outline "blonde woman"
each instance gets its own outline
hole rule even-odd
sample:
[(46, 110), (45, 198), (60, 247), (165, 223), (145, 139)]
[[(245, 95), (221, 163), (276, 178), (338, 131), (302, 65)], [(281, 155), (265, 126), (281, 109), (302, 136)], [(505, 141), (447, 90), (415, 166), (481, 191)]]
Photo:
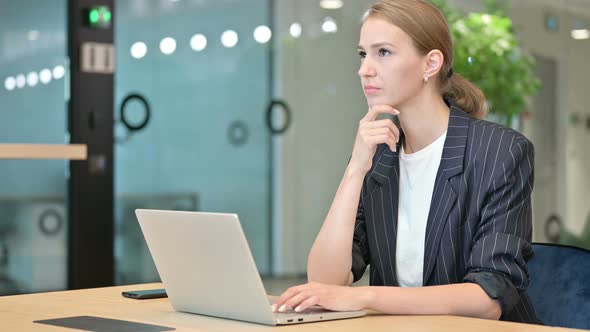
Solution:
[[(452, 40), (446, 20), (437, 8), (423, 0), (384, 0), (376, 3), (364, 14), (358, 50), (361, 62), (359, 74), (369, 108), (359, 125), (351, 157), (330, 209), (308, 257), (308, 283), (287, 289), (272, 307), (277, 311), (302, 311), (315, 304), (330, 310), (369, 309), (392, 314), (456, 315), (534, 323), (539, 323), (526, 291), (529, 280), (526, 261), (531, 254), (531, 194), (533, 187), (533, 168), (534, 148), (531, 142), (514, 130), (482, 120), (487, 112), (484, 94), (476, 86), (452, 71), (453, 57)], [(362, 275), (370, 265), (370, 287), (348, 287)], [(390, 119), (376, 120), (379, 114), (391, 114), (399, 119), (400, 129)]]

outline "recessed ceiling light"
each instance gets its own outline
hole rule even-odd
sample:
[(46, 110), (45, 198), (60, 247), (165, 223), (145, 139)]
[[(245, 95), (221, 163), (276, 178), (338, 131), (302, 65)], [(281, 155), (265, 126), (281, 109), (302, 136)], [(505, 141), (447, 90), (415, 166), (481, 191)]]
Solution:
[(576, 40), (582, 40), (589, 39), (590, 37), (590, 31), (587, 29), (574, 29), (572, 30), (571, 31), (571, 37)]
[(49, 69), (42, 69), (39, 74), (40, 82), (43, 84), (47, 84), (51, 81), (52, 77), (51, 72)]
[(65, 74), (65, 69), (63, 66), (59, 65), (53, 69), (53, 78), (56, 80), (61, 79)]
[(234, 47), (238, 42), (239, 38), (238, 39), (238, 35), (235, 31), (231, 30), (228, 30), (222, 33), (221, 39), (222, 43), (225, 47), (230, 48)]
[(343, 4), (344, 3), (340, 0), (321, 0), (320, 3), (320, 7), (326, 9), (338, 9), (342, 8)]
[(292, 23), (289, 29), (289, 31), (292, 37), (295, 38), (299, 38), (301, 35), (302, 31), (302, 27), (300, 23), (296, 22)]
[(144, 57), (147, 53), (147, 45), (143, 42), (138, 41), (133, 44), (130, 49), (131, 56), (136, 59), (140, 59)]
[(266, 43), (270, 40), (272, 36), (272, 32), (269, 27), (265, 26), (266, 25), (262, 25), (255, 28), (254, 33), (254, 38), (257, 42), (262, 44)]
[(4, 83), (6, 90), (11, 91), (15, 89), (16, 85), (16, 79), (13, 77), (11, 76), (6, 78)]
[(24, 74), (20, 74), (16, 76), (16, 87), (20, 89), (21, 88), (23, 88), (26, 84), (26, 79)]
[(160, 49), (163, 54), (168, 55), (173, 54), (176, 49), (176, 43), (175, 39), (170, 37), (165, 37), (167, 38), (162, 39), (160, 43)]
[(38, 72), (30, 72), (27, 76), (27, 82), (30, 87), (33, 87), (37, 85), (39, 81), (39, 77), (37, 73)]
[(335, 20), (330, 17), (326, 17), (323, 22), (321, 26), (323, 32), (328, 33), (336, 33), (338, 28), (336, 23)]
[(190, 42), (191, 48), (195, 51), (201, 51), (205, 49), (207, 45), (207, 37), (202, 34), (196, 34), (191, 38)]

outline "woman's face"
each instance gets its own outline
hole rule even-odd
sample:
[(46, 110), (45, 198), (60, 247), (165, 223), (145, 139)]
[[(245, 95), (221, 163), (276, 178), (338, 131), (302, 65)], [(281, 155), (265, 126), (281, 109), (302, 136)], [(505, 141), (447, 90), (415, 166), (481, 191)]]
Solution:
[(376, 18), (368, 18), (361, 28), (358, 52), (361, 58), (361, 65), (358, 73), (360, 77), (364, 92), (370, 107), (374, 105), (381, 104), (398, 107), (417, 94), (422, 89), (424, 84), (423, 79), (425, 66), (423, 58), (417, 51), (410, 36), (396, 26), (382, 19)]

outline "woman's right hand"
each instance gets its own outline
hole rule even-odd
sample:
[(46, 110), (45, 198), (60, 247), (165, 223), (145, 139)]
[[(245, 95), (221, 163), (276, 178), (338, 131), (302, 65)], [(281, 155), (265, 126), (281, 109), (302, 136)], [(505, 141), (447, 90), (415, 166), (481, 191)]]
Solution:
[(398, 115), (401, 113), (389, 105), (374, 105), (360, 121), (354, 145), (351, 159), (349, 163), (349, 169), (356, 171), (360, 170), (363, 175), (371, 169), (372, 165), (372, 161), (378, 145), (384, 143), (388, 145), (391, 151), (396, 151), (396, 144), (399, 140), (399, 130), (391, 119), (376, 120), (379, 114), (386, 114)]

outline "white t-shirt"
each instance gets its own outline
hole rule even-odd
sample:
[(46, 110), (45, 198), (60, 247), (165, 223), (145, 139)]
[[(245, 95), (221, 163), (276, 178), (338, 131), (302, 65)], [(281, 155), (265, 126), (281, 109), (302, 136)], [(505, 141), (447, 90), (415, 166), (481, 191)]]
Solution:
[(446, 131), (435, 141), (426, 147), (412, 154), (405, 154), (402, 144), (400, 155), (399, 201), (397, 231), (396, 252), (396, 273), (398, 282), (401, 287), (419, 287), (423, 285), (423, 273), (424, 251), (427, 221), (437, 173), (440, 163), (447, 133)]

